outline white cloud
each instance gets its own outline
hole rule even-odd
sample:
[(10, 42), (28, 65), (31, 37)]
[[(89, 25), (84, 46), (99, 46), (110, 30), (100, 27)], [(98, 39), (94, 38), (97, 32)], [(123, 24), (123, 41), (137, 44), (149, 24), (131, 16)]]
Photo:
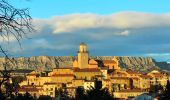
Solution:
[[(110, 28), (125, 29), (123, 30), (134, 28), (144, 28), (155, 27), (166, 26), (170, 26), (170, 17), (169, 19), (170, 14), (152, 14), (148, 13), (130, 12), (120, 12), (122, 13), (117, 13), (109, 15), (105, 15), (89, 14), (74, 14), (61, 16), (57, 16), (49, 19), (34, 21), (38, 23), (38, 30), (45, 28), (45, 26), (50, 26), (53, 30), (51, 31), (55, 34), (67, 33), (71, 33), (78, 30), (88, 29), (101, 28)], [(42, 25), (45, 24), (47, 25)], [(120, 34), (122, 34), (121, 32)]]
[(129, 30), (126, 30), (122, 32), (121, 31), (120, 35), (127, 36), (131, 33), (130, 32)]

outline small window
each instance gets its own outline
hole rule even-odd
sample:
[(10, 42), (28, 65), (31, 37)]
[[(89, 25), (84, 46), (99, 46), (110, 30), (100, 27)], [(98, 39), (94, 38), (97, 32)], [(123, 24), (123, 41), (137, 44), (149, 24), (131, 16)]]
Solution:
[(53, 95), (53, 92), (50, 92), (50, 95)]

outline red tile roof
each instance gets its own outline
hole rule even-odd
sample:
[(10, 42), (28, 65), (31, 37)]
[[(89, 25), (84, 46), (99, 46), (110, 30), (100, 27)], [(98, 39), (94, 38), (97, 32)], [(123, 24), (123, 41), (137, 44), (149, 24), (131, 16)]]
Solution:
[(137, 77), (130, 77), (130, 78), (135, 80), (139, 80), (139, 78)]
[(17, 90), (20, 92), (38, 92), (40, 90), (36, 88), (21, 88)]
[(84, 81), (84, 79), (73, 79), (73, 81), (77, 81), (76, 80), (80, 81)]
[(95, 77), (103, 77), (103, 75), (95, 75)]
[(111, 79), (129, 79), (129, 77), (111, 77)]
[(42, 90), (44, 89), (39, 89), (33, 86), (28, 86), (30, 87), (26, 86), (22, 86), (21, 88), (18, 88), (18, 91), (21, 92), (37, 92), (41, 90)]
[(126, 73), (133, 74), (142, 74), (136, 71), (129, 70), (125, 72), (128, 72)]
[(103, 81), (110, 81), (110, 79), (103, 79)]
[(155, 76), (153, 77), (163, 77), (163, 75), (159, 73), (151, 73)]
[(99, 68), (86, 68), (82, 69), (76, 68), (75, 67), (74, 72), (101, 72)]
[(74, 75), (72, 74), (53, 74), (52, 77), (74, 77)]
[(110, 75), (113, 76), (115, 75), (120, 76), (127, 76), (127, 74), (123, 72), (114, 72)]
[(36, 88), (28, 88), (24, 89), (22, 88), (17, 90), (20, 92), (38, 92), (38, 89)]
[(140, 75), (141, 78), (153, 78), (149, 75), (141, 74), (143, 75)]
[(28, 76), (36, 76), (38, 74), (31, 73), (29, 74), (26, 75)]
[(118, 72), (116, 73), (122, 75), (120, 74), (124, 75), (128, 75), (126, 73), (122, 72)]
[(72, 69), (72, 67), (56, 67), (58, 68), (53, 68), (56, 69)]
[(129, 78), (136, 80), (140, 79), (137, 77), (111, 77), (111, 79), (131, 79)]
[(143, 90), (139, 89), (131, 89), (133, 90), (129, 89), (125, 89), (127, 90), (121, 90), (117, 92), (145, 92)]
[(44, 85), (51, 85), (62, 84), (62, 83), (50, 82), (48, 83), (44, 83)]
[(38, 86), (34, 85), (24, 85), (20, 87), (24, 88), (28, 88), (37, 87), (44, 87), (42, 85)]

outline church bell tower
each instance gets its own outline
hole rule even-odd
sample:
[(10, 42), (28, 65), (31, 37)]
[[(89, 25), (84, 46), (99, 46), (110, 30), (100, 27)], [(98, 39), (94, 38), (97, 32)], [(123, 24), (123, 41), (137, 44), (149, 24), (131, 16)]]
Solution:
[(87, 45), (85, 43), (81, 43), (79, 47), (78, 56), (78, 66), (80, 69), (87, 68), (88, 68), (88, 56)]

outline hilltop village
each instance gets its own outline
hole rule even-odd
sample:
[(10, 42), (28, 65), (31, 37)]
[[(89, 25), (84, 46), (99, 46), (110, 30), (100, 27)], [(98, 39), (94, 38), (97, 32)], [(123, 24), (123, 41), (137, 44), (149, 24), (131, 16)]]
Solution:
[(66, 90), (69, 96), (74, 97), (76, 92), (76, 89), (79, 87), (83, 88), (88, 91), (91, 87), (95, 87), (96, 83), (96, 80), (101, 84), (102, 88), (107, 88), (112, 95), (116, 98), (123, 98), (134, 97), (144, 93), (148, 93), (151, 86), (154, 85), (158, 84), (159, 85), (166, 86), (167, 82), (170, 78), (167, 74), (157, 70), (154, 70), (148, 73), (143, 73), (137, 72), (130, 70), (122, 70), (119, 65), (119, 62), (115, 56), (112, 60), (104, 60), (100, 61), (100, 60), (89, 59), (89, 53), (87, 49), (87, 45), (83, 43), (81, 43), (79, 47), (79, 51), (77, 53), (77, 57), (78, 58), (73, 61), (73, 66), (67, 67), (62, 67), (58, 66), (54, 69), (52, 71), (44, 72), (33, 71), (27, 74), (26, 75), (26, 79), (20, 83), (20, 87), (18, 90), (18, 92), (23, 94), (27, 92), (29, 92), (31, 95), (39, 97), (41, 95), (48, 95), (52, 97), (56, 97), (56, 91), (60, 89)]

